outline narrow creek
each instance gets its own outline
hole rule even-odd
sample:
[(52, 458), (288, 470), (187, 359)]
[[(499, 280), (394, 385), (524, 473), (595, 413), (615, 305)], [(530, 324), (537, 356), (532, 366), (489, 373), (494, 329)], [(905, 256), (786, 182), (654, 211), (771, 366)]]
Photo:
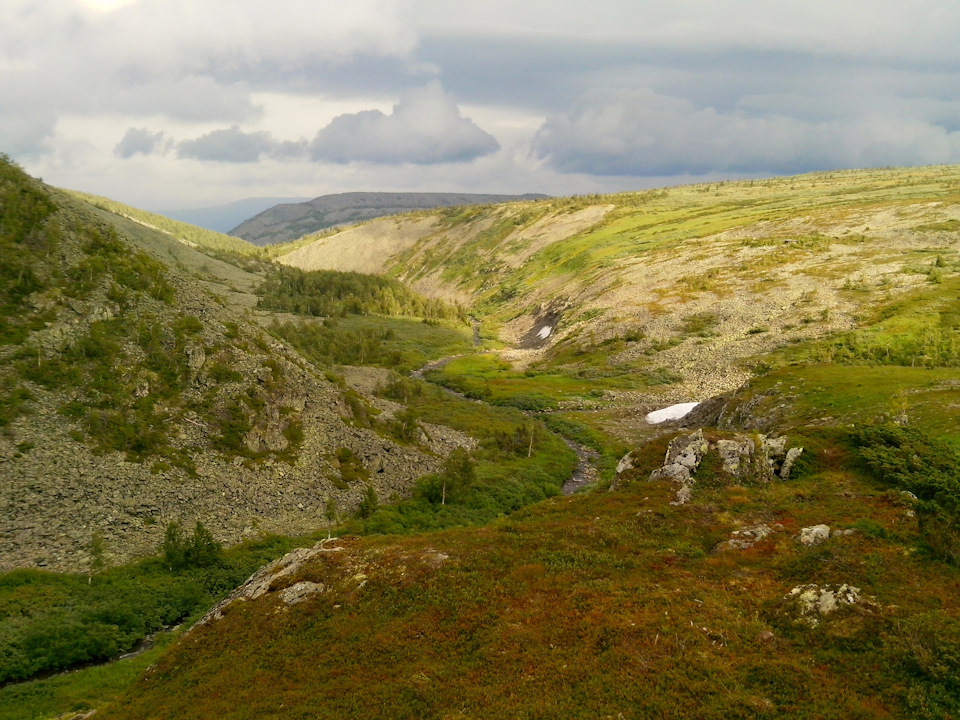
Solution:
[[(598, 479), (597, 469), (594, 462), (600, 456), (596, 451), (580, 444), (558, 433), (553, 433), (558, 435), (569, 448), (574, 451), (578, 459), (578, 465), (561, 487), (562, 494), (570, 495)], [(426, 364), (422, 367), (411, 372), (411, 377), (425, 379), (424, 374), (428, 371), (442, 368), (455, 359), (463, 357), (468, 353), (463, 353), (438, 359)], [(441, 389), (450, 394), (465, 400), (478, 403), (484, 401), (468, 397), (461, 393), (438, 384)], [(474, 330), (474, 343), (479, 345), (479, 335), (476, 324)], [(531, 411), (520, 411), (527, 415), (532, 417), (538, 415)]]

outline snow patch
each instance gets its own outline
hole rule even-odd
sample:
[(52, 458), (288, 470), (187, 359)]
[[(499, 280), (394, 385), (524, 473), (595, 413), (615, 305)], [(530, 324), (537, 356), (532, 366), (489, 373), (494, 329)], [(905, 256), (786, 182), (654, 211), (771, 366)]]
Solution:
[(651, 412), (646, 415), (646, 421), (650, 424), (656, 424), (670, 420), (680, 419), (686, 415), (700, 403), (697, 402), (676, 404), (659, 410)]
[(549, 337), (552, 332), (552, 327), (548, 325), (544, 327), (537, 333), (537, 337), (543, 340)]

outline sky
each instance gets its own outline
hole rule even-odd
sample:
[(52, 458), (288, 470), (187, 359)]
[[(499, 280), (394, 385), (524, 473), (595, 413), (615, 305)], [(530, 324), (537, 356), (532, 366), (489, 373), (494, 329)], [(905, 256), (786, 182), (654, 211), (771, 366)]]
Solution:
[(347, 191), (425, 191), (578, 194), (845, 168), (958, 163), (960, 157), (960, 2), (952, 0), (472, 0), (4, 0), (0, 4), (0, 150), (47, 183), (103, 195), (146, 209), (203, 207), (251, 197), (308, 197)]

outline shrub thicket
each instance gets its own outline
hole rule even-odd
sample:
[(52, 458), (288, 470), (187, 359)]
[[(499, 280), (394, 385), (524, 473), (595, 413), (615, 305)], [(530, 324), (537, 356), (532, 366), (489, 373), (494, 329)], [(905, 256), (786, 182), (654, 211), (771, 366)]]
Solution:
[(434, 319), (465, 319), (464, 311), (439, 300), (426, 298), (393, 279), (354, 272), (342, 272), (326, 270), (304, 271), (294, 268), (280, 267), (273, 271), (260, 287), (260, 306), (269, 309), (305, 315), (329, 317), (350, 314), (395, 316), (400, 315)]
[(129, 651), (147, 635), (209, 608), (259, 567), (293, 547), (293, 540), (273, 536), (224, 552), (200, 524), (188, 539), (176, 524), (177, 530), (169, 531), (160, 550), (164, 557), (148, 559), (135, 564), (108, 569), (96, 574), (65, 574), (34, 570), (19, 570), (0, 575), (0, 683), (25, 679), (42, 672), (63, 669), (83, 663), (107, 660)]
[(867, 425), (853, 435), (861, 457), (881, 481), (901, 490), (912, 493), (917, 499), (915, 510), (921, 535), (935, 556), (954, 565), (960, 564), (960, 454), (947, 445), (917, 429), (893, 424)]

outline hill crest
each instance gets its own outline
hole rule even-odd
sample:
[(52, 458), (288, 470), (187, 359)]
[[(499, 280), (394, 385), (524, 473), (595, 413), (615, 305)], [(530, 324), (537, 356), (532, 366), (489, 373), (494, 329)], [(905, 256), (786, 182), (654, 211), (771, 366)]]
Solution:
[(282, 204), (261, 212), (232, 229), (229, 234), (242, 238), (257, 245), (268, 245), (291, 241), (306, 235), (337, 226), (349, 225), (381, 217), (413, 211), (464, 205), (476, 205), (546, 199), (546, 195), (534, 194), (514, 195), (458, 193), (386, 192), (350, 192), (320, 196), (307, 202)]

